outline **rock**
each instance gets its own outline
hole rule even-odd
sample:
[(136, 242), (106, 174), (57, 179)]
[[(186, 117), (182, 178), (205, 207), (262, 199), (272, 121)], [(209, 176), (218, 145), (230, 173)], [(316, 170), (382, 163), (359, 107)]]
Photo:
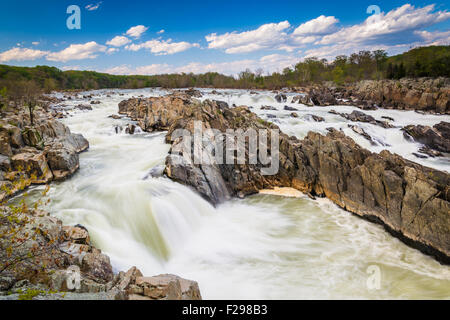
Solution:
[(298, 118), (298, 114), (294, 112), (293, 112), (289, 115), (294, 118)]
[(316, 122), (324, 122), (325, 120), (324, 118), (313, 114), (308, 114), (305, 116), (308, 121), (310, 121), (310, 119), (311, 119)]
[[(87, 110), (90, 111), (94, 109), (89, 105), (84, 104), (80, 104), (76, 106), (75, 105), (75, 109), (83, 110)], [(95, 101), (92, 101), (91, 104), (95, 104), (93, 102)]]
[(298, 109), (292, 107), (286, 106), (284, 106), (284, 110), (289, 111), (298, 111)]
[(46, 157), (48, 164), (51, 169), (54, 179), (57, 181), (63, 180), (74, 174), (79, 167), (79, 157), (77, 153), (73, 150), (64, 148), (50, 148), (46, 150)]
[(433, 127), (418, 125), (409, 125), (403, 128), (402, 129), (407, 136), (406, 137), (410, 136), (416, 141), (423, 144), (429, 148), (441, 152), (450, 153), (450, 122), (441, 122)]
[(89, 103), (94, 105), (95, 104), (99, 104), (102, 102), (98, 100), (94, 100)]
[(74, 226), (75, 227), (68, 226), (64, 226), (63, 229), (65, 236), (67, 240), (73, 243), (79, 244), (90, 245), (90, 239), (89, 234), (86, 228)]
[(350, 125), (349, 123), (348, 127), (349, 127), (356, 133), (362, 136), (367, 140), (373, 145), (377, 145), (376, 144), (373, 140), (371, 136), (364, 131), (365, 130), (360, 127), (355, 125)]
[(116, 119), (120, 119), (122, 118), (118, 115), (113, 114), (114, 115), (107, 116), (110, 118), (115, 119), (118, 120)]
[(201, 92), (200, 91), (193, 88), (190, 88), (186, 90), (183, 92), (192, 97), (194, 97), (199, 98), (203, 96)]
[(17, 154), (11, 157), (11, 165), (14, 170), (20, 172), (24, 172), (30, 177), (31, 183), (36, 184), (44, 184), (52, 181), (53, 175), (47, 163), (45, 155), (37, 150), (29, 148), (25, 152)]
[(261, 106), (261, 108), (259, 109), (264, 110), (269, 110), (276, 111), (277, 109), (275, 107), (271, 106)]
[(371, 101), (383, 108), (393, 109), (416, 110), (446, 114), (450, 114), (450, 81), (446, 78), (439, 78), (435, 79), (425, 78), (411, 79), (406, 78), (399, 80), (366, 80), (345, 86), (344, 90), (337, 90), (342, 96), (350, 99), (353, 104), (355, 100), (364, 101)]
[[(450, 194), (449, 189), (450, 177), (448, 173), (424, 167), (387, 151), (373, 153), (361, 147), (342, 133), (331, 128), (326, 136), (311, 132), (302, 140), (279, 133), (279, 171), (272, 175), (261, 175), (262, 163), (250, 164), (217, 164), (209, 165), (188, 163), (175, 151), (180, 150), (181, 138), (171, 138), (176, 129), (185, 129), (192, 132), (195, 120), (202, 121), (204, 127), (213, 128), (223, 132), (227, 129), (278, 129), (278, 127), (259, 118), (246, 107), (220, 108), (212, 101), (179, 100), (178, 96), (167, 96), (158, 98), (150, 98), (135, 104), (123, 102), (119, 105), (123, 110), (126, 103), (126, 112), (135, 115), (140, 122), (148, 123), (148, 115), (159, 111), (159, 105), (164, 103), (166, 115), (164, 125), (147, 126), (147, 131), (170, 127), (165, 140), (172, 145), (170, 153), (166, 160), (165, 174), (170, 178), (192, 187), (213, 204), (217, 204), (232, 196), (240, 197), (256, 193), (260, 190), (276, 187), (290, 187), (313, 196), (325, 196), (342, 208), (364, 218), (380, 223), (391, 233), (410, 245), (432, 255), (444, 263), (450, 263)], [(364, 114), (352, 113), (355, 119), (373, 120)]]
[(125, 133), (132, 135), (135, 133), (136, 127), (134, 124), (128, 124), (125, 130)]
[(285, 94), (281, 93), (279, 95), (278, 93), (275, 97), (275, 100), (279, 103), (286, 102), (287, 100), (287, 98)]
[(387, 121), (381, 121), (377, 120), (371, 116), (364, 113), (360, 111), (354, 110), (352, 113), (348, 114), (343, 113), (339, 113), (339, 115), (351, 121), (356, 122), (362, 122), (369, 123), (380, 126), (384, 128), (392, 128), (392, 124), (391, 126)]
[[(136, 285), (143, 288), (143, 296), (153, 300), (201, 300), (200, 290), (199, 292), (198, 284), (194, 281), (183, 279), (177, 276), (168, 274), (161, 275), (150, 277), (138, 277), (136, 280)], [(136, 299), (136, 296), (130, 296), (130, 299)]]
[(86, 273), (94, 277), (99, 281), (104, 281), (104, 283), (113, 280), (113, 273), (112, 268), (109, 257), (101, 253), (101, 251), (95, 248), (93, 251), (86, 254), (83, 256), (81, 266), (81, 271)]
[(308, 106), (312, 106), (313, 104), (310, 99), (308, 95), (297, 95), (299, 96), (295, 96), (292, 100), (292, 103), (296, 103), (303, 104)]

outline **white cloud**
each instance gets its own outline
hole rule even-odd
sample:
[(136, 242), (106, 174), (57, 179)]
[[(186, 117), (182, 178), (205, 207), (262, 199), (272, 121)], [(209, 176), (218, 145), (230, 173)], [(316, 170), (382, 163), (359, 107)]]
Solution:
[(276, 49), (283, 45), (288, 37), (285, 31), (291, 26), (287, 20), (279, 23), (273, 23), (265, 24), (254, 30), (239, 33), (235, 32), (227, 33), (220, 35), (215, 33), (208, 35), (205, 37), (208, 44), (208, 48), (215, 49), (225, 49), (225, 53), (243, 53), (255, 51), (263, 49)]
[(317, 18), (309, 21), (302, 24), (294, 30), (293, 35), (298, 36), (302, 36), (321, 35), (328, 34), (336, 31), (336, 24), (340, 21), (333, 16), (326, 16), (322, 15)]
[(124, 48), (130, 51), (137, 51), (143, 49), (149, 49), (153, 53), (157, 55), (163, 55), (172, 54), (184, 51), (189, 49), (193, 47), (199, 47), (199, 43), (192, 43), (181, 41), (183, 42), (174, 42), (170, 39), (166, 40), (161, 40), (153, 39), (140, 44), (134, 44), (128, 45)]
[(0, 62), (16, 61), (35, 60), (41, 58), (45, 56), (49, 53), (48, 51), (44, 51), (25, 48), (20, 48), (16, 47), (11, 49), (4, 52), (0, 53)]
[(345, 43), (350, 41), (355, 42), (366, 42), (380, 39), (384, 36), (395, 34), (399, 34), (406, 31), (422, 28), (445, 20), (450, 18), (450, 12), (444, 11), (433, 12), (435, 5), (431, 5), (421, 8), (416, 8), (408, 3), (387, 13), (382, 13), (368, 17), (363, 23), (349, 27), (343, 28), (335, 33), (326, 36), (317, 43), (322, 44)]
[(163, 29), (161, 29), (161, 30), (156, 33), (158, 34), (162, 34), (166, 31)]
[(136, 39), (140, 38), (141, 36), (148, 28), (143, 25), (139, 25), (132, 27), (126, 32), (126, 36), (127, 35)]
[(36, 41), (32, 42), (33, 43), (31, 44), (36, 46), (40, 44), (40, 42)]
[(109, 48), (106, 50), (106, 54), (112, 54), (119, 51), (119, 49), (117, 48)]
[(57, 52), (49, 53), (47, 56), (47, 60), (52, 61), (59, 61), (64, 62), (72, 60), (93, 59), (97, 57), (99, 52), (104, 52), (108, 49), (105, 46), (97, 44), (95, 41), (91, 41), (84, 44), (72, 44), (64, 50)]
[(60, 68), (64, 71), (73, 70), (79, 70), (81, 69), (80, 66), (64, 66)]
[(96, 4), (89, 4), (85, 6), (85, 10), (86, 9), (89, 11), (93, 11), (98, 9), (102, 3), (103, 2), (99, 2)]
[(438, 31), (433, 32), (423, 31), (415, 31), (414, 33), (422, 38), (427, 44), (432, 45), (449, 45), (450, 43), (450, 31), (442, 31), (444, 32)]
[(119, 47), (127, 44), (131, 42), (131, 40), (124, 36), (117, 36), (112, 39), (106, 42), (107, 45), (116, 46), (114, 47)]

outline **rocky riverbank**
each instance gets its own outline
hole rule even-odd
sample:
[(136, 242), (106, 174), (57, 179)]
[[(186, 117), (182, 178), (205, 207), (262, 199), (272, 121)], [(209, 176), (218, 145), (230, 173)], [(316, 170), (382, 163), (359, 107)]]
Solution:
[(252, 164), (220, 164), (208, 165), (188, 163), (173, 151), (178, 150), (182, 141), (178, 138), (172, 138), (172, 133), (177, 129), (186, 129), (192, 133), (196, 119), (202, 121), (204, 128), (218, 129), (223, 132), (227, 129), (278, 129), (278, 127), (259, 118), (245, 106), (230, 108), (225, 102), (207, 100), (201, 103), (187, 95), (181, 93), (163, 97), (143, 99), (130, 99), (119, 103), (119, 113), (125, 114), (138, 121), (144, 131), (169, 130), (165, 140), (172, 145), (171, 151), (166, 160), (165, 172), (168, 177), (192, 187), (212, 203), (217, 204), (234, 196), (244, 196), (255, 193), (262, 189), (277, 187), (291, 187), (313, 196), (327, 197), (339, 206), (357, 215), (382, 224), (394, 235), (410, 245), (432, 255), (441, 262), (450, 263), (450, 178), (449, 174), (419, 165), (387, 151), (377, 154), (362, 148), (342, 133), (331, 129), (327, 136), (311, 132), (302, 140), (281, 133), (279, 140), (280, 171), (272, 176), (261, 176), (262, 163)]
[[(18, 244), (9, 260), (16, 262), (7, 269), (3, 269), (3, 260), (0, 269), (0, 300), (32, 299), (59, 300), (168, 300), (178, 299), (195, 300), (202, 299), (197, 282), (167, 274), (150, 277), (144, 277), (140, 271), (135, 267), (130, 268), (127, 272), (114, 273), (108, 256), (92, 244), (88, 230), (81, 225), (71, 226), (64, 226), (60, 220), (40, 210), (32, 210), (15, 216), (21, 220), (25, 218), (27, 222), (24, 226), (15, 220), (9, 222), (3, 221), (0, 230), (1, 234), (11, 227), (20, 227), (20, 239), (25, 240)], [(0, 247), (3, 249), (11, 245), (5, 238), (0, 238)], [(10, 209), (6, 207), (0, 207), (2, 218), (10, 213)], [(22, 259), (23, 256), (30, 256), (26, 259)]]
[(0, 129), (0, 201), (13, 194), (33, 184), (46, 184), (52, 181), (58, 181), (68, 178), (79, 168), (79, 153), (89, 148), (89, 142), (80, 134), (71, 133), (69, 128), (54, 118), (50, 112), (42, 108), (37, 108), (33, 113), (33, 124), (31, 124), (29, 113), (22, 109), (15, 109), (1, 112)]
[[(1, 112), (0, 127), (0, 293), (0, 300), (34, 299), (57, 300), (161, 300), (184, 299), (193, 300), (202, 299), (197, 282), (168, 274), (146, 277), (135, 267), (127, 271), (114, 272), (109, 257), (92, 244), (88, 230), (81, 225), (71, 226), (64, 226), (62, 221), (37, 208), (1, 206), (5, 200), (32, 185), (46, 184), (67, 179), (79, 169), (79, 154), (89, 148), (89, 142), (80, 134), (71, 133), (70, 129), (56, 118), (67, 117), (67, 110), (61, 111), (57, 108), (49, 108), (47, 103), (42, 102), (42, 107), (37, 107), (33, 112), (33, 124), (26, 109), (11, 108)], [(46, 97), (50, 102), (61, 104), (64, 100)], [(63, 99), (71, 100), (70, 94)], [(91, 94), (85, 98), (92, 99)]]
[[(296, 91), (306, 94), (294, 98), (293, 102), (296, 102), (312, 106), (347, 105), (357, 106), (363, 109), (373, 109), (380, 108), (406, 110), (415, 110), (419, 112), (425, 112), (443, 114), (450, 114), (450, 80), (447, 78), (441, 78), (433, 79), (427, 78), (411, 79), (405, 78), (400, 80), (366, 80), (338, 87), (332, 84), (321, 85), (315, 85), (305, 88), (296, 88)], [(280, 95), (280, 100), (284, 97)]]

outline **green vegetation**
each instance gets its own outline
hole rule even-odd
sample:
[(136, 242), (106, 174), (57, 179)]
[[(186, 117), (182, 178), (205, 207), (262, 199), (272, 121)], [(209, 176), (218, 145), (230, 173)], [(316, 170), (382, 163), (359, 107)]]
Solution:
[(402, 54), (390, 57), (383, 50), (369, 51), (361, 51), (348, 56), (343, 55), (339, 56), (331, 63), (325, 59), (308, 58), (291, 68), (286, 68), (280, 73), (276, 72), (269, 75), (263, 75), (262, 69), (255, 72), (247, 70), (240, 73), (237, 78), (213, 72), (197, 75), (192, 73), (168, 74), (148, 76), (134, 75), (127, 76), (121, 75), (112, 75), (90, 71), (62, 71), (54, 67), (40, 66), (31, 68), (0, 65), (0, 89), (5, 87), (11, 100), (15, 101), (14, 97), (24, 96), (18, 88), (24, 84), (32, 82), (47, 93), (53, 90), (64, 90), (112, 88), (129, 88), (156, 87), (175, 88), (198, 87), (233, 88), (248, 88), (275, 89), (283, 87), (300, 86), (323, 81), (334, 81), (337, 85), (367, 79), (398, 79), (404, 77), (427, 77), (450, 76), (450, 46), (431, 46), (413, 49)]
[(441, 77), (439, 76), (450, 77), (450, 46), (431, 46), (429, 47), (423, 47), (414, 49), (399, 55), (388, 58), (387, 63), (387, 70), (386, 77), (392, 79), (397, 79), (403, 77)]

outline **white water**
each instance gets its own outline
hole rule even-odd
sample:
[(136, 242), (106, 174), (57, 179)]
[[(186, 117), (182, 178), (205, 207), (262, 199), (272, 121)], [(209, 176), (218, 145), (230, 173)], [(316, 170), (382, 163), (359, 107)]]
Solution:
[[(126, 270), (135, 264), (145, 275), (173, 273), (199, 282), (204, 299), (272, 299), (425, 298), (450, 299), (450, 269), (393, 238), (379, 226), (360, 219), (338, 208), (325, 198), (315, 201), (306, 198), (286, 198), (269, 195), (256, 195), (243, 200), (234, 200), (214, 208), (188, 188), (163, 177), (143, 179), (152, 167), (163, 165), (169, 146), (164, 144), (164, 133), (127, 135), (114, 133), (115, 124), (125, 124), (128, 120), (114, 120), (107, 117), (118, 110), (117, 104), (124, 99), (142, 94), (146, 96), (164, 94), (157, 90), (143, 89), (134, 91), (122, 90), (124, 97), (116, 93), (106, 98), (107, 91), (96, 91), (102, 103), (94, 106), (94, 111), (79, 111), (63, 121), (75, 132), (83, 134), (90, 141), (90, 149), (80, 155), (81, 168), (70, 180), (52, 185), (49, 195), (52, 200), (48, 209), (67, 224), (81, 224), (87, 227), (96, 246), (109, 255), (116, 270)], [(328, 123), (316, 123), (287, 118), (288, 111), (276, 111), (282, 130), (303, 137), (309, 129), (324, 132), (327, 126), (346, 127), (346, 120), (325, 112), (331, 108), (311, 108), (294, 105), (305, 113), (312, 113), (325, 117)], [(254, 96), (245, 91), (225, 91), (231, 94), (224, 96), (207, 96), (239, 105), (244, 104), (254, 106), (254, 111), (260, 114), (259, 105), (285, 106), (274, 101), (272, 93), (264, 93)], [(403, 140), (397, 128), (388, 130), (367, 126), (366, 131), (378, 135), (393, 146), (391, 150), (411, 158), (418, 145)], [(384, 111), (403, 125), (412, 123), (435, 124), (445, 117), (424, 116), (409, 112)], [(369, 290), (366, 283), (369, 276), (366, 272), (369, 265), (377, 265), (381, 271), (381, 289)], [(448, 160), (424, 159), (423, 164), (449, 170)], [(377, 152), (361, 138), (346, 130), (359, 143)], [(350, 107), (334, 107), (338, 112), (351, 111)], [(379, 118), (383, 111), (368, 112)], [(83, 101), (68, 101), (73, 106)]]

